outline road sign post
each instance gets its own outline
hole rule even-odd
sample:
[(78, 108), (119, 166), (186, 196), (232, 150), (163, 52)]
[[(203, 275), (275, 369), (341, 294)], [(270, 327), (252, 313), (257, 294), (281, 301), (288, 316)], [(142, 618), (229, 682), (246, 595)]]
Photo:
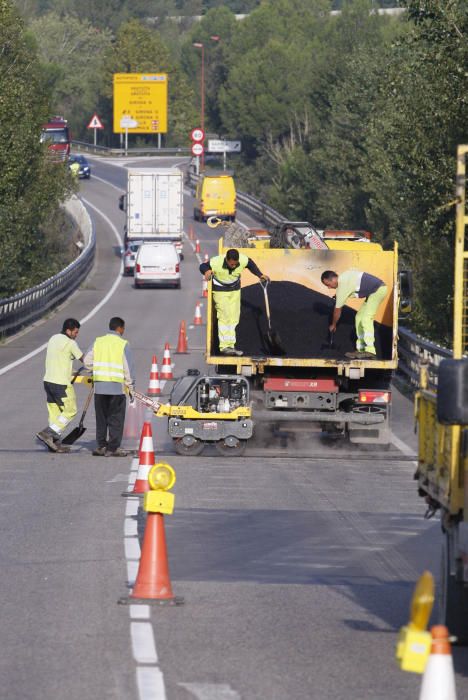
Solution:
[(227, 160), (227, 153), (241, 153), (241, 141), (233, 141), (224, 139), (209, 139), (207, 151), (213, 153), (223, 153), (223, 169), (226, 170)]
[(138, 127), (138, 122), (134, 119), (127, 115), (124, 115), (120, 120), (120, 127), (125, 129), (125, 142), (124, 149), (125, 155), (127, 155), (128, 147), (128, 128), (135, 129)]
[(98, 115), (94, 113), (87, 127), (89, 129), (93, 128), (94, 132), (94, 146), (98, 145), (97, 144), (97, 130), (102, 128), (103, 130), (104, 126)]

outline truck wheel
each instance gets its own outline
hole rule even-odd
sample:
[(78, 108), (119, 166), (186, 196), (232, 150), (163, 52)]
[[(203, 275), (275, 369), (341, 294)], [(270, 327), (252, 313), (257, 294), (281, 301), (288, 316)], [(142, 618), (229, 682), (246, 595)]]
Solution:
[(217, 451), (224, 456), (232, 457), (233, 456), (240, 456), (244, 454), (247, 444), (247, 440), (239, 439), (233, 436), (229, 436), (223, 440), (217, 441), (215, 444)]
[(173, 440), (174, 448), (177, 454), (184, 456), (195, 456), (200, 455), (204, 448), (205, 443), (189, 435), (187, 435), (181, 438), (176, 438)]
[(458, 645), (468, 645), (468, 628), (467, 624), (468, 614), (468, 587), (457, 573), (457, 568), (464, 566), (458, 558), (456, 548), (458, 526), (452, 526), (445, 534), (445, 538), (442, 548), (440, 585), (438, 598), (439, 616), (440, 623), (446, 625), (451, 635), (456, 636)]

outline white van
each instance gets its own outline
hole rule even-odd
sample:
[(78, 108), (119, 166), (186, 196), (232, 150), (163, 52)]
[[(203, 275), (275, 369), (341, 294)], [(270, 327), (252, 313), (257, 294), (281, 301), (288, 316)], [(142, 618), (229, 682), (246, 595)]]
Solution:
[(136, 289), (145, 285), (157, 285), (172, 286), (176, 288), (181, 288), (180, 263), (180, 259), (175, 247), (172, 243), (147, 242), (142, 244), (138, 251), (135, 263), (134, 278), (134, 285)]

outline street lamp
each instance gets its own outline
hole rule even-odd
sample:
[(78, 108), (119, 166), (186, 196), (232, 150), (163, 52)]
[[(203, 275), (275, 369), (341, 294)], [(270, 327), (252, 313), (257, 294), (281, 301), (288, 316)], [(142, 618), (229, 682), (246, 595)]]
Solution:
[[(193, 42), (193, 47), (201, 49), (201, 79), (200, 83), (201, 101), (201, 116), (200, 125), (202, 130), (204, 131), (205, 113), (205, 60), (204, 56), (205, 52), (205, 45), (201, 42)], [(210, 37), (212, 41), (219, 41), (220, 37), (217, 35), (213, 35)], [(204, 150), (201, 157), (201, 164), (203, 170), (204, 168)]]

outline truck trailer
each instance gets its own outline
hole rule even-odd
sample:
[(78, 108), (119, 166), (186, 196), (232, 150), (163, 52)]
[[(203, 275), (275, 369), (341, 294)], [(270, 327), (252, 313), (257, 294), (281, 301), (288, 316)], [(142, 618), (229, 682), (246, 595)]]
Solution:
[(144, 241), (173, 242), (181, 258), (183, 250), (182, 242), (183, 230), (183, 173), (179, 169), (171, 168), (141, 168), (128, 170), (127, 192), (119, 197), (119, 208), (126, 213), (126, 222), (124, 230), (125, 247), (132, 241)]

